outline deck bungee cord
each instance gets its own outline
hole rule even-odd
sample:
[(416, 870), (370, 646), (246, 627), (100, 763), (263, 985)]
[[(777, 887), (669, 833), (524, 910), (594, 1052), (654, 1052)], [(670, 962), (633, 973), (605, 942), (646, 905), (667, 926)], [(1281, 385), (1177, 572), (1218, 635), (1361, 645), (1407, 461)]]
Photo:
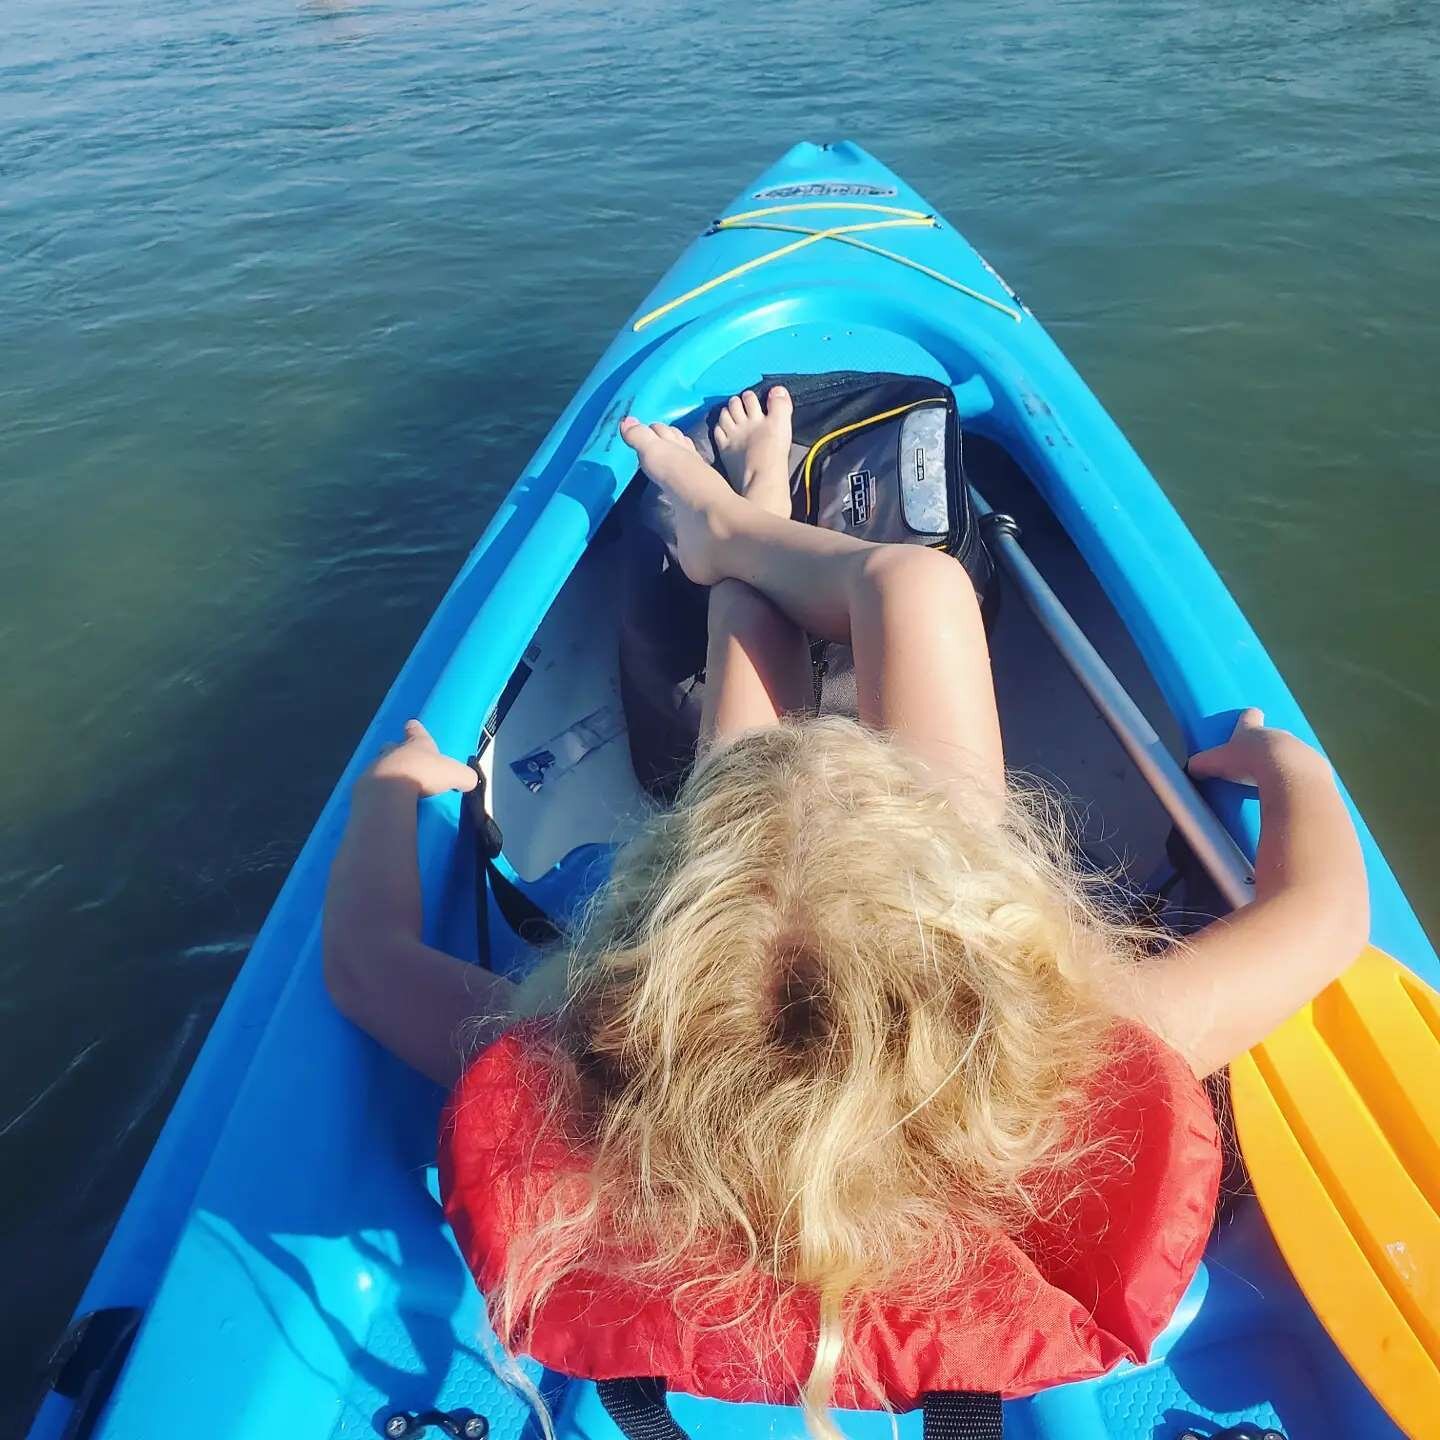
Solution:
[[(637, 332), (679, 307), (747, 273), (827, 239), (835, 239), (861, 231), (898, 228), (933, 228), (936, 223), (932, 218), (920, 219), (903, 218), (818, 229), (800, 229), (803, 238), (741, 263), (649, 311), (633, 323), (632, 330)], [(716, 221), (715, 231), (738, 227), (726, 227), (723, 221)]]
[[(632, 332), (639, 332), (672, 311), (744, 274), (823, 241), (831, 240), (859, 249), (918, 272), (1021, 323), (1021, 311), (910, 257), (855, 237), (862, 232), (901, 228), (939, 229), (939, 222), (932, 213), (860, 202), (810, 202), (774, 206), (723, 217), (715, 221), (710, 234), (747, 229), (797, 234), (804, 237), (737, 265), (641, 315), (632, 323)], [(891, 219), (820, 228), (768, 221), (760, 217), (816, 209), (878, 212), (892, 215)]]

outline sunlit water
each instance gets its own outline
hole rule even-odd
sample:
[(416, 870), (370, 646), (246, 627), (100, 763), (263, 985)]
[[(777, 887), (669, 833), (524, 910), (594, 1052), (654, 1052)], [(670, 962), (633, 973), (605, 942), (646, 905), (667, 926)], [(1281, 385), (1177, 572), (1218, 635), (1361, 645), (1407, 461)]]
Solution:
[(1436, 293), (1440, 180), (1434, 108), (1440, 13), (1417, 4), (1018, 3), (1003, 7), (837, 0), (745, 6), (534, 4), (9, 0), (0, 12), (0, 630), (7, 695), (0, 727), (0, 1096), (2, 1312), (19, 1341), (0, 1383), (0, 1430), (9, 1433), (247, 946), (361, 728), (499, 496), (628, 310), (717, 206), (794, 139), (856, 138), (904, 173), (1016, 283), (1134, 440), (1220, 567), (1295, 687), (1432, 929), (1440, 888), (1425, 861), (1440, 777), (1436, 752), (1440, 314)]

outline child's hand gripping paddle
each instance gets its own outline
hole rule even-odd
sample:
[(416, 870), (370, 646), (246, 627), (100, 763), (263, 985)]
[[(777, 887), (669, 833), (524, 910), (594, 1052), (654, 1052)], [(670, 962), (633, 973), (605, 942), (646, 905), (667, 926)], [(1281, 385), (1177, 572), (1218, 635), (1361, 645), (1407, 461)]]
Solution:
[[(1440, 996), (1389, 956), (1371, 948), (1341, 977), (1229, 1068), (1237, 1129), (1252, 1183), (1278, 1246), (1316, 1314), (1372, 1394), (1412, 1437), (1440, 1437)], [(1017, 525), (975, 496), (990, 548), (1224, 896), (1237, 908), (1253, 899), (1253, 872), (1232, 838), (1019, 545)]]

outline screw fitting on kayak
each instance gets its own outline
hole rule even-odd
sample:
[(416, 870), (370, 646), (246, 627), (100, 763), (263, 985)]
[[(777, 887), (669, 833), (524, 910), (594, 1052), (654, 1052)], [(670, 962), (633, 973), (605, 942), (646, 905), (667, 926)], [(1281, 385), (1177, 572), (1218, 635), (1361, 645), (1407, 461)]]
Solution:
[(422, 1435), (428, 1427), (433, 1425), (455, 1440), (484, 1440), (490, 1429), (485, 1416), (459, 1410), (449, 1413), (432, 1409), (419, 1413), (397, 1412), (387, 1417), (381, 1429), (388, 1440), (405, 1440), (409, 1437)]
[(1021, 528), (1013, 516), (1006, 513), (992, 511), (981, 516), (981, 528), (988, 535), (996, 533), (1018, 540), (1021, 535)]

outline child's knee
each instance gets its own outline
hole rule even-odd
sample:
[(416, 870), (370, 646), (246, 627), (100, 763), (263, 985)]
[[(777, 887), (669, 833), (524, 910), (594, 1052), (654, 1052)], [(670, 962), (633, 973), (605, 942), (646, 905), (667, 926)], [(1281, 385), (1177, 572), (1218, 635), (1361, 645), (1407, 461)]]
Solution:
[(767, 634), (789, 623), (783, 613), (759, 591), (738, 580), (726, 579), (711, 587), (709, 599), (709, 622), (711, 626), (722, 625), (731, 633), (748, 635)]
[(862, 571), (862, 582), (868, 590), (886, 600), (902, 600), (906, 604), (951, 606), (975, 603), (973, 587), (964, 567), (942, 551), (919, 545), (886, 544), (877, 546), (866, 556)]

